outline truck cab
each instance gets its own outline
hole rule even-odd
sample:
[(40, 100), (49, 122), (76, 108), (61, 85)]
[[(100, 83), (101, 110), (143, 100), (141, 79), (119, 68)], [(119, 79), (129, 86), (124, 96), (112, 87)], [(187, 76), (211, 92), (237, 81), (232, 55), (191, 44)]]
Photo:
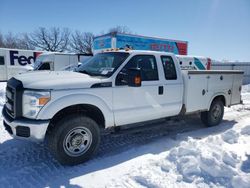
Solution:
[(85, 61), (89, 58), (93, 56), (92, 55), (86, 54), (65, 53), (53, 52), (46, 52), (48, 53), (44, 53), (37, 58), (34, 64), (34, 70), (48, 70), (52, 71), (69, 70), (73, 70), (73, 67), (77, 67), (79, 62), (84, 61)]

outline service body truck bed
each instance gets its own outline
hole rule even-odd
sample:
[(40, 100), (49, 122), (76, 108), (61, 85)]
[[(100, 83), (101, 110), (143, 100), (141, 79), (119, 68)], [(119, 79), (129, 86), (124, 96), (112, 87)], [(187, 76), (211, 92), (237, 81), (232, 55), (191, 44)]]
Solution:
[(86, 63), (81, 65), (77, 72), (66, 72), (48, 71), (32, 72), (19, 75), (9, 80), (7, 85), (6, 94), (7, 101), (3, 109), (3, 120), (7, 131), (15, 138), (42, 141), (47, 137), (49, 149), (62, 164), (78, 164), (90, 158), (96, 151), (100, 142), (100, 132), (104, 129), (142, 122), (189, 113), (200, 112), (202, 122), (208, 126), (218, 125), (222, 120), (224, 112), (224, 106), (228, 107), (241, 103), (241, 87), (243, 76), (243, 71), (202, 71), (188, 70), (184, 71), (180, 69), (178, 58), (172, 53), (130, 50), (121, 50), (110, 52), (105, 52), (97, 54)]

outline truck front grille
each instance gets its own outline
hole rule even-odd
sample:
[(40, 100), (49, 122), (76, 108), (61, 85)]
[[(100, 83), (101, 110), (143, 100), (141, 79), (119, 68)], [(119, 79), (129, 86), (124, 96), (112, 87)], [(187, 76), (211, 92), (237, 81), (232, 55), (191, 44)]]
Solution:
[(5, 105), (6, 107), (6, 111), (10, 117), (11, 116), (14, 119), (21, 117), (22, 113), (22, 101), (23, 87), (22, 82), (14, 78), (10, 78), (12, 79), (8, 80), (6, 90), (6, 100), (7, 100)]

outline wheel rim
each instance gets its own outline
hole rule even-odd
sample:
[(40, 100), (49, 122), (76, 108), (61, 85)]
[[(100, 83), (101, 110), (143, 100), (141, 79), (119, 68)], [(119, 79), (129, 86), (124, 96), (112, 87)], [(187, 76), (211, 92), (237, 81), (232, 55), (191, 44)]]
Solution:
[(220, 105), (217, 104), (213, 107), (212, 112), (212, 117), (213, 121), (218, 121), (220, 118), (222, 113), (222, 109), (221, 109)]
[(76, 157), (80, 156), (86, 152), (88, 150), (92, 143), (92, 134), (89, 129), (88, 129), (84, 127), (78, 127), (73, 129), (66, 135), (66, 136), (63, 143), (64, 151), (70, 156)]

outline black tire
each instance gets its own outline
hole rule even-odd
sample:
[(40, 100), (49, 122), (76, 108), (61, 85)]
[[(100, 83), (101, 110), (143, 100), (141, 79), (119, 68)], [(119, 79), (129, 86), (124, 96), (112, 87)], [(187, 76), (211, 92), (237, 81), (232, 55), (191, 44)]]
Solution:
[(69, 165), (74, 165), (82, 163), (89, 159), (97, 150), (99, 146), (100, 140), (100, 130), (96, 122), (90, 118), (80, 114), (76, 115), (70, 115), (63, 118), (57, 122), (53, 128), (48, 134), (48, 147), (53, 156), (62, 164)]
[(210, 107), (209, 111), (201, 112), (200, 117), (201, 117), (201, 121), (207, 126), (209, 127), (218, 125), (222, 121), (224, 114), (224, 105), (222, 101), (218, 99), (217, 99), (213, 101)]

